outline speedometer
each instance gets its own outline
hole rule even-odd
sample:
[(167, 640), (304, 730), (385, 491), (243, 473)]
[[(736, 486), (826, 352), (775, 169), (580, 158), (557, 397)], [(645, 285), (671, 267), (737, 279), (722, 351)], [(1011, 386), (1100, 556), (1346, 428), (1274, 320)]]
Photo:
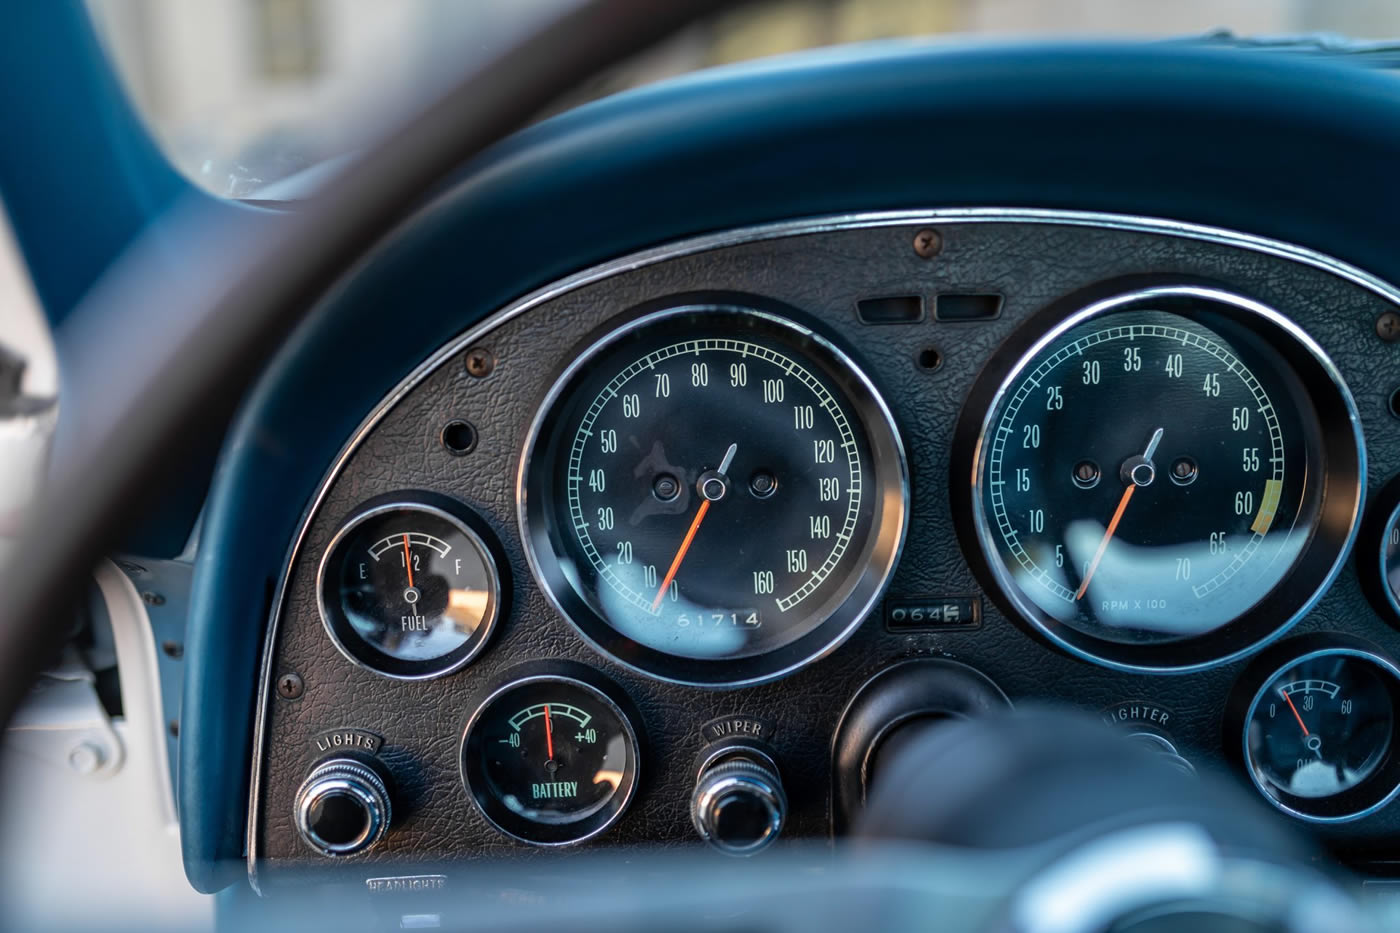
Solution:
[(868, 612), (889, 577), (903, 536), (908, 481), (903, 453), (888, 411), (863, 373), (833, 343), (782, 316), (748, 307), (694, 304), (649, 312), (604, 335), (583, 351), (554, 386), (531, 432), (520, 472), (520, 510), (531, 566), (559, 610), (595, 645), (624, 663), (664, 679), (703, 684), (747, 683), (778, 677), (825, 653), (847, 636)]
[(1100, 301), (1064, 318), (1030, 347), (1001, 379), (981, 422), (972, 472), (974, 521), (986, 568), (1016, 613), (1070, 651), (1111, 666), (1153, 670), (1190, 669), (1234, 656), (1280, 633), (1302, 614), (1333, 575), (1350, 541), (1361, 497), (1362, 449), (1351, 397), (1316, 344), (1267, 307), (1215, 289), (1184, 286), (1154, 289)]

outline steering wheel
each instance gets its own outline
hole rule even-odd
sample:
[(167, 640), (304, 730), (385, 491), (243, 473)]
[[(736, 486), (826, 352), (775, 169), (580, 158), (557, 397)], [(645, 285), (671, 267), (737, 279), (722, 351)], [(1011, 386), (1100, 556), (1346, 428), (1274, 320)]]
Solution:
[[(66, 630), (52, 619), (78, 595), (71, 581), (83, 578), (167, 466), (165, 453), (205, 425), (224, 423), (265, 360), (336, 280), (455, 171), (583, 80), (722, 5), (704, 0), (594, 0), (576, 5), (470, 71), (450, 91), (346, 167), (315, 198), (276, 222), (213, 227), (204, 203), (180, 204), (162, 224), (161, 239), (182, 243), (184, 272), (172, 277), (159, 243), (138, 243), (73, 313), (58, 335), (67, 369), (62, 423), (47, 490), (31, 514), (43, 523), (42, 535), (30, 529), (6, 573), (0, 627), (0, 715), (7, 723), (43, 664), (61, 647)], [(759, 872), (721, 869), (733, 895), (770, 906), (776, 930), (877, 909), (885, 921), (914, 921), (930, 901), (967, 907), (948, 930), (993, 921), (1018, 929), (1079, 931), (1087, 918), (1116, 923), (1122, 912), (1088, 914), (1064, 897), (1121, 899), (1128, 878), (1113, 871), (1126, 856), (1175, 865), (1182, 888), (1152, 888), (1154, 898), (1196, 894), (1268, 905), (1275, 918), (1304, 890), (1309, 910), (1332, 909), (1332, 920), (1354, 917), (1332, 888), (1296, 867), (1301, 854), (1262, 821), (1232, 813), (1235, 798), (1211, 784), (1185, 791), (1148, 758), (1122, 749), (1074, 718), (1028, 718), (950, 726), (909, 748), (893, 763), (883, 796), (873, 798), (863, 826), (866, 836), (940, 840), (961, 850), (864, 849), (845, 861), (820, 853), (823, 881), (810, 881), (810, 855), (773, 858)], [(688, 912), (698, 893), (683, 859), (657, 863), (661, 880), (622, 920), (617, 915), (616, 867), (606, 859), (578, 871), (570, 895), (523, 922), (499, 913), (495, 925), (520, 930), (554, 925), (562, 910), (608, 919), (613, 930), (655, 928), (653, 908)], [(1254, 859), (1238, 869), (1199, 825), (1227, 813), (1221, 837), (1252, 851), (1285, 850), (1288, 857), (1272, 862)], [(1121, 796), (1081, 795), (1082, 810), (1066, 809), (1054, 794), (1096, 778), (1108, 774)], [(906, 798), (932, 774), (947, 775), (954, 790), (933, 807)], [(277, 925), (326, 924), (331, 915), (320, 902), (311, 916), (292, 910)], [(1125, 794), (1161, 786), (1163, 807), (1141, 806)], [(509, 888), (514, 880), (487, 871), (477, 881), (482, 890)], [(1001, 803), (1019, 800), (1022, 816), (1009, 819)], [(1073, 886), (1091, 878), (1112, 880), (1112, 888)], [(1012, 891), (1016, 896), (1025, 917), (1005, 913)], [(354, 913), (337, 919), (358, 927), (370, 921)], [(694, 871), (714, 874), (712, 860)]]
[[(334, 282), (432, 191), (476, 155), (529, 121), (581, 82), (701, 17), (731, 5), (720, 0), (590, 0), (572, 4), (522, 38), (474, 65), (451, 89), (355, 159), (314, 197), (275, 222), (229, 225), (223, 213), (216, 224), (204, 200), (174, 206), (157, 233), (135, 244), (65, 321), (56, 336), (64, 363), (62, 413), (47, 487), (31, 512), (36, 526), (21, 533), (23, 543), (3, 576), (7, 599), (0, 614), (0, 724), (8, 723), (43, 665), (61, 649), (66, 629), (52, 621), (80, 596), (72, 581), (83, 579), (170, 465), (164, 454), (228, 418), (266, 360)], [(181, 243), (180, 269), (173, 270), (163, 244)]]

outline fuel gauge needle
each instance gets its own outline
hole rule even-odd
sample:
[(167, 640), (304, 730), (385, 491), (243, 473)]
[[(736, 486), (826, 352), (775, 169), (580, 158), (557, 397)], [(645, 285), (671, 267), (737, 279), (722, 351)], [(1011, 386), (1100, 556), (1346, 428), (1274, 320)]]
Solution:
[(411, 558), (409, 538), (408, 534), (403, 534), (403, 540), (404, 556), (408, 582), (410, 590), (415, 588)]

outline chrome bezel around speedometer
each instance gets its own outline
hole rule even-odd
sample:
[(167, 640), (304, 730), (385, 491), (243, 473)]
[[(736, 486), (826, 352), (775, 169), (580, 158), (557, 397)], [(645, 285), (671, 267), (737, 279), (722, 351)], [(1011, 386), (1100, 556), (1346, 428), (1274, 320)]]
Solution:
[[(1256, 301), (1204, 284), (1163, 283), (1143, 285), (1139, 279), (1132, 288), (1107, 286), (1090, 294), (1069, 297), (1035, 316), (1009, 339), (998, 358), (975, 384), (961, 421), (953, 467), (953, 500), (960, 517), (975, 531), (976, 549), (967, 548), (969, 560), (1007, 613), (1075, 656), (1114, 669), (1143, 672), (1184, 672), (1227, 663), (1279, 637), (1309, 610), (1338, 573), (1352, 543), (1364, 494), (1365, 454), (1353, 397), (1322, 349), (1282, 314)], [(1286, 538), (1293, 553), (1271, 557), (1287, 563), (1255, 581), (1260, 593), (1249, 606), (1192, 634), (1137, 636), (1131, 628), (1117, 630), (1056, 618), (1025, 590), (1008, 567), (993, 519), (988, 515), (989, 467), (998, 433), (1017, 389), (1073, 330), (1119, 312), (1168, 312), (1211, 330), (1224, 325), (1247, 334), (1295, 399), (1275, 399), (1273, 404), (1297, 404), (1297, 420), (1303, 433), (1301, 476), (1295, 471), (1298, 520)], [(1255, 378), (1236, 360), (1228, 365), (1242, 372), (1246, 383)]]
[[(778, 679), (824, 656), (850, 636), (878, 602), (902, 548), (908, 504), (908, 474), (903, 448), (888, 407), (862, 370), (830, 340), (791, 319), (792, 312), (751, 297), (699, 296), (645, 306), (587, 342), (549, 390), (529, 429), (517, 477), (518, 511), (528, 562), (549, 601), (593, 647), (625, 665), (657, 679), (701, 686), (736, 686)], [(568, 482), (569, 464), (579, 456), (575, 435), (592, 427), (579, 421), (602, 401), (581, 405), (579, 392), (606, 362), (618, 364), (619, 377), (638, 361), (613, 357), (633, 344), (672, 341), (697, 344), (687, 352), (732, 352), (735, 342), (750, 346), (749, 363), (776, 355), (786, 359), (788, 377), (800, 378), (808, 365), (820, 376), (807, 387), (819, 394), (830, 390), (837, 397), (829, 400), (843, 436), (858, 436), (871, 461), (858, 469), (861, 523), (831, 523), (838, 538), (854, 536), (829, 561), (828, 576), (812, 586), (819, 601), (778, 630), (780, 637), (742, 652), (719, 652), (708, 658), (630, 636), (580, 578), (578, 558), (592, 543), (579, 541), (561, 516), (561, 502), (576, 520), (577, 503), (565, 502), (557, 485)], [(618, 589), (613, 597), (634, 604), (628, 593)], [(766, 343), (782, 349), (782, 354), (764, 350)]]

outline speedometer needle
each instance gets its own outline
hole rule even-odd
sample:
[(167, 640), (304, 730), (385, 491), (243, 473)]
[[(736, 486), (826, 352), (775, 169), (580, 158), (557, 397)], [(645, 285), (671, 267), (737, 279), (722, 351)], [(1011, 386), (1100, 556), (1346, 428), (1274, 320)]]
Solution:
[[(737, 443), (733, 443), (729, 447), (714, 475), (701, 474), (700, 485), (702, 501), (659, 588), (651, 605), (651, 612), (658, 610), (686, 555), (712, 502), (722, 498), (727, 487), (725, 476), (737, 450)], [(718, 481), (712, 488), (710, 483)]]
[(1136, 488), (1150, 484), (1155, 477), (1152, 459), (1165, 430), (1159, 427), (1154, 432), (1143, 455), (1129, 458), (1124, 464), (1122, 475), (1127, 485), (1094, 555), (1087, 568), (1080, 586), (1074, 596), (1075, 602), (1083, 597), (1114, 535), (1129, 502)]

